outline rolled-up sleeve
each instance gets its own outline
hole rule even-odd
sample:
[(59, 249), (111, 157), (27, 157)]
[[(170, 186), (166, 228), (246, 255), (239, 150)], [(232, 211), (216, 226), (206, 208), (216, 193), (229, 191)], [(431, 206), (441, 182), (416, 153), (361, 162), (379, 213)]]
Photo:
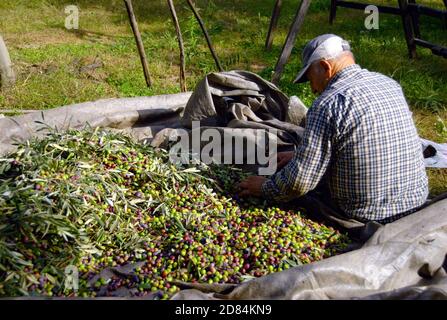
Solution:
[(332, 151), (332, 126), (327, 115), (327, 109), (322, 106), (314, 106), (309, 110), (306, 121), (306, 125), (304, 135), (301, 142), (298, 146), (292, 159), (288, 164), (279, 171), (270, 177), (262, 186), (262, 193), (265, 198), (278, 201), (285, 201), (302, 196), (316, 187), (324, 175), (330, 163)]

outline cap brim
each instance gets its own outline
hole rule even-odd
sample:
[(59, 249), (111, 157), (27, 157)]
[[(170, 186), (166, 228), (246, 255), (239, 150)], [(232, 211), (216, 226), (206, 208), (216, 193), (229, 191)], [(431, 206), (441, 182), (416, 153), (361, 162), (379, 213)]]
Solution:
[(308, 80), (306, 73), (307, 71), (310, 66), (310, 63), (303, 68), (301, 70), (298, 74), (293, 83), (300, 83), (307, 82)]

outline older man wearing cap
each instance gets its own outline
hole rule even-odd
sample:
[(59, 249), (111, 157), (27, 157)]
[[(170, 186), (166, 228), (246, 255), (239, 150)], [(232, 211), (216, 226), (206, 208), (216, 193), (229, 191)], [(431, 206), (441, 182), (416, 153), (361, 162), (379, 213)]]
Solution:
[(304, 137), (295, 152), (278, 154), (278, 172), (269, 178), (254, 176), (248, 178), (239, 184), (242, 196), (258, 196), (279, 201), (285, 201), (304, 196), (313, 190), (328, 190), (326, 195), (332, 208), (343, 217), (363, 222), (374, 221), (381, 223), (388, 223), (414, 212), (426, 201), (428, 194), (428, 182), (425, 170), (421, 144), (408, 106), (400, 85), (389, 77), (363, 69), (356, 64), (348, 42), (335, 35), (326, 34), (313, 39), (305, 46), (302, 57), (304, 66), (294, 82), (299, 83), (309, 81), (313, 92), (320, 94), (307, 113)]

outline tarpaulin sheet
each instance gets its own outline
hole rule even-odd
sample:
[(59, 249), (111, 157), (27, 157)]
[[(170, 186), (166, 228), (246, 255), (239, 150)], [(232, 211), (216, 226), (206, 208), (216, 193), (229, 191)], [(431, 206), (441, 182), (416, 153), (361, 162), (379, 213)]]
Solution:
[[(447, 199), (442, 196), (422, 210), (389, 224), (357, 225), (364, 228), (366, 242), (351, 251), (329, 258), (244, 282), (238, 285), (230, 284), (180, 284), (185, 289), (176, 294), (172, 299), (443, 299), (447, 298), (446, 256), (447, 252)], [(200, 83), (195, 92), (149, 97), (102, 100), (63, 107), (25, 115), (0, 119), (0, 155), (4, 156), (15, 148), (14, 143), (23, 142), (30, 138), (43, 135), (45, 126), (59, 129), (74, 128), (80, 129), (86, 126), (111, 128), (127, 132), (143, 142), (147, 142), (157, 146), (164, 146), (173, 132), (182, 131), (191, 134), (192, 120), (202, 120), (209, 127), (218, 128), (222, 133), (235, 134), (228, 129), (249, 128), (255, 130), (274, 128), (279, 129), (278, 140), (285, 147), (293, 146), (300, 138), (305, 110), (300, 100), (292, 102), (273, 85), (255, 75), (245, 72), (229, 72), (209, 75)], [(116, 296), (132, 296), (132, 292), (120, 292)], [(119, 272), (132, 273), (132, 268), (127, 269)]]
[(439, 144), (425, 139), (421, 139), (422, 144), (424, 149), (428, 147), (431, 147), (433, 151), (431, 152), (434, 154), (429, 154), (425, 159), (425, 163), (426, 167), (437, 168), (447, 168), (447, 143), (443, 144)]

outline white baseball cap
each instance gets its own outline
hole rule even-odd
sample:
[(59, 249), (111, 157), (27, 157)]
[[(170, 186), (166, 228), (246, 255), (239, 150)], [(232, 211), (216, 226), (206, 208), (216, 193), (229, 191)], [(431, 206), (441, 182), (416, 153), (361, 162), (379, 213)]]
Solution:
[(302, 58), (303, 63), (304, 67), (301, 69), (293, 83), (300, 83), (308, 81), (306, 76), (306, 72), (312, 63), (319, 60), (328, 59), (332, 59), (336, 57), (343, 52), (347, 51), (351, 51), (350, 45), (347, 41), (336, 35), (332, 34), (323, 34), (313, 39), (307, 43), (303, 51)]

